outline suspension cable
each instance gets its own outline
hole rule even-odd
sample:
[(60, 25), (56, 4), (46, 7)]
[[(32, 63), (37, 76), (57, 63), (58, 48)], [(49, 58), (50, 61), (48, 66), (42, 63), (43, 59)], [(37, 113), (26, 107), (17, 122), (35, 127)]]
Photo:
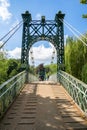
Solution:
[(20, 25), (23, 21), (22, 21), (19, 23), (14, 27), (6, 34), (0, 39), (0, 41), (1, 41), (14, 30), (16, 27)]
[[(64, 22), (65, 26), (78, 38), (86, 47), (87, 45), (76, 33), (75, 30), (74, 30)], [(64, 21), (60, 19), (61, 23), (62, 22)]]
[(0, 46), (0, 50), (7, 42), (17, 31), (21, 26), (22, 24), (9, 36), (9, 38)]
[[(13, 33), (8, 37), (6, 41), (5, 40), (1, 46), (0, 45), (0, 50), (7, 42), (17, 31), (18, 29), (19, 31), (19, 29), (22, 25), (27, 19), (25, 19), (25, 20), (20, 22), (14, 27), (5, 35), (0, 39), (0, 41), (1, 41), (11, 33), (12, 31)], [(15, 32), (13, 32), (13, 31), (14, 31)]]
[(74, 30), (84, 38), (87, 39), (85, 36), (74, 27), (71, 25), (65, 20), (64, 21), (65, 23)]

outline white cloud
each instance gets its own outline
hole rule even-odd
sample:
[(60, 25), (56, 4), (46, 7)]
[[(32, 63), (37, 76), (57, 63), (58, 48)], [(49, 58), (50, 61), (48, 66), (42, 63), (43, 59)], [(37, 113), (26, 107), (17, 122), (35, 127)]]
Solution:
[(45, 48), (43, 45), (43, 43), (41, 46), (37, 47), (33, 47), (33, 49), (35, 60), (48, 60), (46, 59), (51, 58), (52, 52), (52, 48)]
[(36, 15), (36, 19), (39, 20), (41, 19), (41, 14), (39, 13), (37, 14)]
[(10, 4), (8, 0), (0, 0), (0, 16), (2, 19), (4, 21), (11, 18), (12, 14), (9, 12), (8, 7), (10, 7)]
[(21, 57), (21, 48), (16, 47), (14, 50), (10, 51), (8, 51), (8, 56), (11, 58), (20, 59)]
[[(32, 47), (34, 60), (35, 61), (35, 65), (38, 64), (42, 63), (47, 64), (51, 63), (53, 54), (54, 47), (53, 47), (51, 43), (51, 46), (48, 48), (44, 47), (43, 43), (42, 45), (41, 45), (38, 47)], [(56, 52), (54, 57), (56, 58)], [(30, 57), (30, 59), (31, 59), (31, 58)], [(31, 62), (31, 61), (30, 60), (30, 62)]]
[[(53, 52), (53, 47), (51, 46), (48, 48), (46, 48), (42, 43), (40, 46), (36, 47), (32, 47), (33, 52), (32, 56), (30, 55), (32, 54), (29, 54), (29, 63), (32, 64), (31, 59), (31, 58), (33, 55), (34, 59), (35, 65), (37, 65), (41, 63), (47, 64), (51, 63)], [(10, 59), (11, 58), (20, 59), (21, 57), (21, 48), (16, 47), (14, 50), (10, 51), (8, 51), (8, 55)], [(56, 55), (55, 53), (55, 57), (56, 59)]]

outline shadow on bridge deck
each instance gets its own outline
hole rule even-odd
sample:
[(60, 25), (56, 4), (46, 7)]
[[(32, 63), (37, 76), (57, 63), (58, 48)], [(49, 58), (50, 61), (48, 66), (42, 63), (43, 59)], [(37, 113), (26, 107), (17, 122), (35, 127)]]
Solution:
[(47, 82), (40, 82), (29, 84), (27, 84), (20, 94), (16, 99), (14, 103), (13, 103), (11, 107), (3, 118), (0, 123), (0, 130), (87, 130), (87, 122), (86, 120), (82, 118), (82, 114), (81, 112), (76, 106), (74, 102), (67, 93), (62, 86), (57, 84), (54, 82), (49, 82), (45, 81)]

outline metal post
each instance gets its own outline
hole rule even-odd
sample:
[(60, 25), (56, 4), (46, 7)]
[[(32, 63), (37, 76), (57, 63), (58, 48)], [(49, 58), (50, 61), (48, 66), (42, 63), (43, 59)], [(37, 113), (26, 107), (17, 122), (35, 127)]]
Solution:
[(57, 43), (57, 80), (58, 78), (58, 71), (61, 70), (65, 70), (65, 63), (64, 50), (64, 32), (63, 25), (63, 21), (65, 14), (61, 14), (63, 13), (60, 11), (56, 14), (55, 19), (55, 20), (57, 24), (57, 36), (56, 37), (57, 41), (56, 39)]
[(28, 65), (29, 52), (28, 48), (29, 44), (28, 46), (29, 42), (29, 39), (28, 41), (29, 37), (29, 23), (31, 20), (31, 14), (27, 11), (26, 10), (25, 14), (22, 14), (23, 22), (23, 28), (22, 41), (22, 45), (21, 58), (22, 69), (26, 69), (26, 84), (28, 81), (28, 69), (29, 63)]

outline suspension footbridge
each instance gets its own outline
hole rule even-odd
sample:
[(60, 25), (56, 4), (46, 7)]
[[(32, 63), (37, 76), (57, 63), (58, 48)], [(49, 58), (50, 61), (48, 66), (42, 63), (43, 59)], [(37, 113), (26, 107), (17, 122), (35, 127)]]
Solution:
[[(7, 42), (22, 25), (23, 25), (22, 47), (21, 58), (21, 70), (25, 70), (18, 74), (2, 84), (0, 87), (0, 130), (55, 130), (87, 130), (87, 84), (86, 84), (69, 74), (65, 72), (64, 46), (64, 36), (63, 21), (65, 14), (63, 14), (60, 10), (55, 16), (55, 20), (46, 20), (44, 15), (41, 18), (41, 20), (32, 20), (31, 15), (27, 10), (22, 16), (23, 20), (18, 24), (3, 37), (0, 40), (2, 40), (8, 36), (8, 37), (1, 47), (2, 48)], [(41, 40), (45, 40), (49, 41), (53, 44), (56, 49), (57, 55), (57, 73), (50, 76), (48, 81), (39, 81), (38, 77), (37, 77), (29, 72), (29, 61), (28, 63), (29, 55), (29, 51), (32, 46), (35, 42), (39, 41)], [(65, 21), (65, 25), (69, 25), (68, 28), (73, 28)], [(82, 41), (84, 45), (86, 43)], [(31, 53), (32, 55), (32, 50)]]
[[(75, 102), (63, 87), (61, 84), (53, 82), (54, 81), (38, 81), (40, 82), (29, 83), (31, 84), (26, 84), (20, 93), (15, 100), (11, 105), (11, 106), (5, 114), (4, 118), (1, 120), (0, 125), (0, 130), (22, 130), (26, 129), (27, 130), (31, 129), (32, 130), (36, 129), (37, 130), (50, 130), (48, 129), (55, 130), (78, 130), (86, 130), (87, 128), (87, 122), (86, 118), (81, 110), (77, 105)], [(5, 103), (3, 107), (4, 107), (5, 110), (6, 104), (6, 99), (9, 99), (10, 104), (11, 102), (11, 96), (13, 96), (13, 95), (9, 95), (5, 94), (6, 98), (5, 100), (4, 98)], [(13, 90), (9, 90), (9, 93), (10, 94), (10, 92)]]

